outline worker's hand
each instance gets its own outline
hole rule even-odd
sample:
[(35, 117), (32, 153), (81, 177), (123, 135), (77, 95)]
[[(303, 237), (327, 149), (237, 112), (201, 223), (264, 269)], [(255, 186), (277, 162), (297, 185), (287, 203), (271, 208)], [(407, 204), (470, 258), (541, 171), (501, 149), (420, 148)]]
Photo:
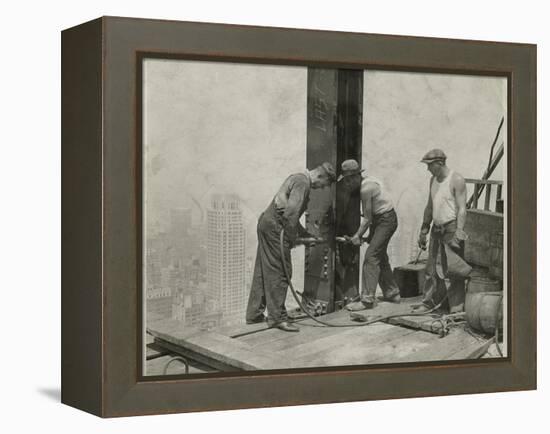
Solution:
[(307, 247), (314, 247), (316, 244), (318, 240), (314, 237), (305, 237), (301, 238), (297, 238), (296, 240), (296, 244), (302, 244)]
[(359, 236), (355, 235), (349, 239), (352, 245), (356, 246), (360, 246), (361, 244), (361, 238)]
[(418, 245), (420, 249), (425, 250), (426, 250), (427, 246), (427, 234), (422, 232), (421, 232), (418, 239)]
[(457, 229), (454, 236), (459, 241), (465, 241), (469, 238), (467, 233), (462, 229)]
[(461, 245), (462, 242), (467, 241), (468, 237), (467, 233), (463, 230), (461, 229), (457, 229), (450, 243), (451, 246), (455, 249), (459, 249)]

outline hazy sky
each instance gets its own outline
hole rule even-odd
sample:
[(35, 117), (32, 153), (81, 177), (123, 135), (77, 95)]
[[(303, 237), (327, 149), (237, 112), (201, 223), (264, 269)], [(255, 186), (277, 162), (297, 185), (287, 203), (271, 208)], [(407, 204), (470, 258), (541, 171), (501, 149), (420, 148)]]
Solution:
[[(193, 205), (192, 196), (206, 209), (211, 192), (237, 193), (243, 200), (247, 234), (247, 255), (254, 255), (256, 221), (288, 174), (305, 169), (306, 134), (307, 68), (297, 67), (151, 59), (144, 62), (144, 146), (146, 170), (145, 188), (147, 221), (166, 224), (169, 208)], [(440, 147), (448, 154), (448, 165), (466, 177), (480, 177), (487, 164), (491, 144), (501, 117), (506, 115), (506, 79), (470, 76), (379, 71), (364, 71), (363, 168), (382, 180), (396, 203), (400, 221), (400, 229), (393, 242), (401, 244), (400, 234), (409, 227), (418, 228), (427, 194), (429, 174), (419, 161), (425, 152), (434, 147)], [(502, 179), (502, 170), (498, 169), (493, 178)], [(195, 206), (194, 220), (201, 216)]]
[(165, 60), (146, 60), (144, 67), (144, 86), (145, 104), (144, 141), (147, 152), (146, 161), (153, 163), (147, 172), (148, 207), (149, 219), (155, 220), (164, 217), (168, 209), (174, 206), (192, 206), (191, 195), (205, 206), (211, 191), (237, 193), (246, 204), (247, 218), (251, 213), (255, 219), (266, 207), (285, 178), (291, 173), (305, 169), (306, 112), (307, 72), (305, 68), (224, 63)]
[[(417, 234), (420, 228), (423, 210), (427, 200), (430, 175), (425, 164), (419, 162), (423, 155), (432, 148), (442, 148), (448, 156), (447, 165), (467, 178), (480, 178), (488, 164), (490, 149), (501, 118), (506, 116), (506, 79), (493, 77), (380, 71), (366, 71), (364, 75), (363, 166), (369, 173), (383, 181), (394, 200), (399, 218), (399, 228), (391, 243), (400, 247), (411, 241), (400, 238), (411, 229)], [(408, 248), (398, 248), (394, 253), (394, 260), (397, 265), (410, 261)], [(502, 162), (491, 178), (503, 180)], [(506, 139), (506, 121), (497, 145)], [(474, 188), (468, 185), (468, 197)]]

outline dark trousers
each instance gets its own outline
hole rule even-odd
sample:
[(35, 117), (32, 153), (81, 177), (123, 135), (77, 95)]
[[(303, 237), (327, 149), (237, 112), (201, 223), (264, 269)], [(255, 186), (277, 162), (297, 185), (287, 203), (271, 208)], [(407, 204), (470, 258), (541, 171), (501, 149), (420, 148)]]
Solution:
[(246, 321), (254, 321), (262, 317), (267, 307), (268, 315), (268, 325), (273, 326), (287, 319), (285, 303), (289, 283), (285, 275), (282, 260), (286, 262), (289, 278), (292, 278), (292, 268), (290, 252), (290, 244), (287, 238), (283, 241), (284, 258), (281, 257), (280, 244), (280, 233), (282, 226), (280, 218), (274, 210), (268, 210), (260, 216), (257, 227), (258, 244), (255, 265), (246, 314)]
[(459, 245), (450, 245), (453, 241), (457, 226), (455, 220), (445, 225), (439, 226), (433, 225), (430, 237), (428, 260), (426, 268), (426, 280), (424, 288), (424, 293), (423, 302), (427, 307), (431, 308), (441, 303), (443, 308), (448, 309), (451, 313), (464, 311), (465, 293), (465, 278), (458, 275), (461, 274), (467, 274), (467, 269), (470, 268), (463, 260), (464, 256), (464, 242), (460, 242)]
[(363, 272), (361, 300), (365, 302), (371, 303), (375, 301), (375, 294), (379, 283), (385, 298), (391, 298), (400, 293), (399, 289), (394, 278), (387, 252), (387, 248), (390, 240), (397, 229), (398, 225), (397, 216), (394, 210), (392, 210), (374, 217), (371, 225), (368, 239), (369, 245), (365, 254), (363, 265)]

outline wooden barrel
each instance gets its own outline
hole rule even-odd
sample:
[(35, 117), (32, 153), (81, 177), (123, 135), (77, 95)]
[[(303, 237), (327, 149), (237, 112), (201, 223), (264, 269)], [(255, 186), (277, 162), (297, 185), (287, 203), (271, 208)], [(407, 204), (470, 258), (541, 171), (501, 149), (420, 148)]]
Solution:
[(502, 290), (502, 281), (498, 280), (485, 276), (474, 276), (470, 278), (468, 285), (468, 293), (489, 292), (496, 292)]
[(490, 242), (490, 252), (489, 273), (496, 278), (503, 279), (503, 231), (498, 231), (492, 234)]
[(468, 291), (466, 295), (465, 304), (466, 319), (469, 326), (475, 330), (489, 334), (495, 333), (495, 326), (502, 328), (502, 291), (488, 292), (472, 292)]

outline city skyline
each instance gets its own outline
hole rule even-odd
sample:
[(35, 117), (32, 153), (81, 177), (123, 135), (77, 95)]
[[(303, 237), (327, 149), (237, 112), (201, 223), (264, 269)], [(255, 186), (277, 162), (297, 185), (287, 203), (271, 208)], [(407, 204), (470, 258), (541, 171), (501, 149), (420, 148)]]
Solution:
[(251, 277), (250, 266), (254, 258), (247, 254), (245, 246), (246, 230), (243, 219), (240, 198), (234, 194), (210, 194), (209, 199), (210, 204), (205, 211), (206, 219), (194, 225), (191, 215), (191, 209), (186, 207), (177, 207), (170, 210), (170, 220), (162, 226), (158, 225), (154, 231), (149, 230), (148, 235), (145, 274), (146, 289), (145, 298), (146, 307), (149, 320), (168, 318), (177, 320), (188, 326), (206, 328), (243, 322), (245, 306)]

